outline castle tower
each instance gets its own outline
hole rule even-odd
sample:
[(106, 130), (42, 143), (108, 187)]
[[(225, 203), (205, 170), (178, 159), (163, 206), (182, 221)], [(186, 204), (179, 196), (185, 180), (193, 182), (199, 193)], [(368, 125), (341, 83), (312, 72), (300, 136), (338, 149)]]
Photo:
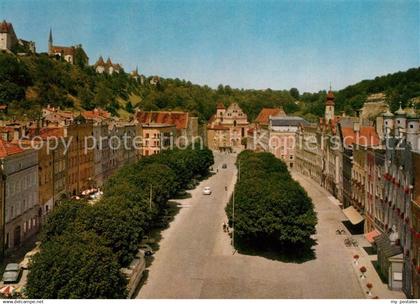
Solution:
[(327, 94), (326, 100), (325, 117), (325, 121), (328, 122), (331, 120), (334, 120), (334, 109), (335, 101), (334, 103), (335, 98), (330, 85), (330, 89)]
[(416, 151), (420, 151), (420, 119), (414, 109), (413, 108), (411, 112), (407, 114), (407, 127), (406, 131), (407, 137), (407, 141), (411, 144), (412, 150)]
[(383, 118), (383, 135), (387, 137), (391, 135), (391, 132), (394, 126), (394, 115), (388, 110), (384, 113), (382, 114)]
[(226, 111), (226, 109), (224, 105), (221, 102), (217, 104), (216, 118), (220, 120), (221, 121), (223, 121), (223, 117)]
[(406, 124), (407, 120), (406, 116), (407, 114), (402, 108), (401, 103), (400, 101), (400, 106), (398, 110), (395, 113), (395, 136), (397, 137), (402, 136), (406, 129)]
[(52, 29), (50, 28), (48, 43), (48, 54), (51, 55), (52, 55), (53, 51), (52, 48), (53, 50), (53, 42)]

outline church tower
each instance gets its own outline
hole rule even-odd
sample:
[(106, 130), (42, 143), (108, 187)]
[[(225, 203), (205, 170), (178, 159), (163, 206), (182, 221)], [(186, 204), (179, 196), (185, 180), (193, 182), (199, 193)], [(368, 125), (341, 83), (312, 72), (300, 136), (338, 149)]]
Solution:
[(53, 51), (53, 42), (52, 29), (50, 28), (48, 43), (48, 54), (51, 55), (52, 55)]
[(335, 98), (330, 85), (330, 89), (327, 94), (326, 100), (325, 117), (325, 121), (328, 122), (331, 120), (334, 120), (334, 107), (335, 103), (334, 102)]

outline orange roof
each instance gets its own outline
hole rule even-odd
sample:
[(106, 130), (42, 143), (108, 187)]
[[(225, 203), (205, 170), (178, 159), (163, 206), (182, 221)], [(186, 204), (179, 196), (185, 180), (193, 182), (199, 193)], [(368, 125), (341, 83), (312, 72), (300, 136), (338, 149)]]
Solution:
[(284, 116), (286, 115), (283, 109), (279, 108), (263, 108), (260, 112), (255, 121), (260, 124), (263, 124), (268, 125), (270, 116)]
[(15, 144), (13, 144), (3, 140), (4, 139), (0, 139), (0, 158), (4, 158), (11, 155), (16, 154), (23, 152), (25, 151), (17, 145)]
[(378, 146), (380, 143), (380, 139), (374, 127), (370, 126), (361, 126), (358, 134), (354, 131), (352, 127), (342, 127), (341, 129), (344, 142), (345, 146), (350, 146), (354, 144), (359, 144), (365, 146)]
[(172, 124), (176, 125), (176, 129), (186, 129), (188, 126), (188, 122), (189, 116), (188, 112), (182, 112), (160, 111), (154, 111), (146, 112), (140, 111), (136, 113), (136, 118), (139, 124), (149, 123)]
[(111, 113), (106, 111), (99, 108), (95, 108), (94, 110), (90, 111), (85, 111), (80, 114), (86, 119), (97, 119), (101, 120), (104, 119), (108, 119), (111, 117)]
[(28, 132), (27, 135), (31, 138), (36, 137), (34, 136), (39, 136), (43, 139), (47, 139), (53, 137), (63, 137), (64, 135), (64, 129), (60, 127), (49, 127), (47, 128), (40, 128), (39, 130), (39, 134), (37, 134), (37, 128), (30, 128), (26, 131)]

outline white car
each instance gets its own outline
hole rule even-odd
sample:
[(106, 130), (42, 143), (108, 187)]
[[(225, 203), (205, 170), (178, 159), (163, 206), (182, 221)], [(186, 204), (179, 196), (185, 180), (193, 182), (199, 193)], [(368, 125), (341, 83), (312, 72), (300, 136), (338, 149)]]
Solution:
[(212, 192), (210, 187), (204, 187), (203, 192), (204, 195), (210, 195)]

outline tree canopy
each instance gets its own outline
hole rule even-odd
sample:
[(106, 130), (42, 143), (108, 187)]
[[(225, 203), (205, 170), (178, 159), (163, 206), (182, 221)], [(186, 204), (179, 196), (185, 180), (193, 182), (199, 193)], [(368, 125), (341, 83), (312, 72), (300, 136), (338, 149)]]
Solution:
[[(257, 153), (249, 151), (245, 151), (238, 155), (237, 165), (240, 172), (235, 189), (235, 235), (239, 240), (261, 245), (266, 244), (284, 246), (298, 246), (305, 245), (310, 239), (311, 235), (315, 233), (315, 227), (317, 220), (312, 202), (302, 187), (295, 181), (291, 177), (284, 162), (275, 158), (271, 153)], [(233, 199), (232, 197), (225, 210), (232, 224)]]
[[(213, 156), (210, 150), (190, 147), (184, 150), (177, 149), (165, 151), (160, 154), (143, 158), (134, 165), (126, 165), (109, 178), (104, 187), (104, 195), (98, 203), (91, 205), (83, 201), (71, 201), (63, 202), (52, 211), (42, 229), (41, 236), (41, 251), (34, 260), (28, 279), (28, 295), (32, 298), (124, 298), (126, 294), (126, 278), (121, 277), (120, 268), (128, 266), (138, 251), (138, 247), (144, 235), (150, 230), (158, 216), (168, 208), (167, 201), (193, 177), (206, 174), (213, 163)], [(181, 171), (185, 175), (176, 175)]]

